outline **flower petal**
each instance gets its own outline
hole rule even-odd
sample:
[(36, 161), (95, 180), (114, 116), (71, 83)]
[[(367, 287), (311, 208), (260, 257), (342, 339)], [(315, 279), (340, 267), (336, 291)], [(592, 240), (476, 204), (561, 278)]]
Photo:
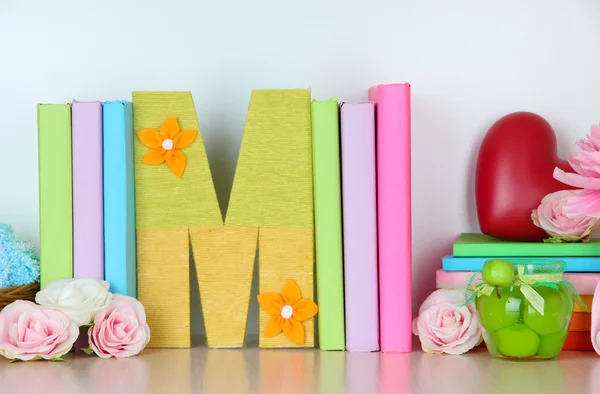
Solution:
[(600, 178), (593, 178), (584, 176), (574, 173), (568, 173), (558, 168), (554, 169), (553, 177), (557, 180), (561, 182), (570, 186), (586, 189), (593, 189), (597, 190), (600, 189)]
[(156, 148), (158, 149), (152, 149), (147, 152), (143, 159), (143, 163), (145, 164), (154, 165), (160, 164), (165, 161), (165, 155), (166, 151), (165, 150), (161, 148)]
[(577, 173), (585, 177), (598, 178), (600, 175), (600, 152), (594, 151), (580, 151), (568, 154), (567, 154), (566, 158), (572, 169)]
[(282, 332), (283, 327), (283, 319), (278, 315), (273, 315), (269, 320), (265, 328), (264, 335), (267, 338), (275, 336)]
[(318, 306), (311, 300), (307, 299), (303, 299), (296, 303), (293, 307), (293, 316), (296, 320), (301, 321), (307, 320), (311, 318), (316, 315), (318, 311)]
[(178, 124), (176, 116), (172, 116), (161, 126), (160, 131), (160, 136), (161, 136), (163, 140), (168, 138), (169, 139), (174, 139), (176, 136), (180, 131), (179, 125)]
[(304, 327), (302, 323), (293, 318), (285, 319), (283, 323), (283, 330), (285, 334), (290, 340), (296, 344), (301, 345), (305, 344), (305, 332)]
[(300, 289), (297, 284), (293, 279), (289, 279), (284, 288), (282, 294), (283, 299), (286, 304), (290, 305), (294, 305), (300, 301), (302, 297)]
[(163, 140), (160, 136), (158, 131), (154, 129), (144, 129), (137, 133), (138, 137), (144, 145), (150, 148), (160, 148)]
[(179, 177), (182, 177), (185, 170), (186, 164), (186, 160), (185, 155), (181, 152), (177, 150), (170, 150), (168, 155), (166, 155), (166, 163), (173, 173)]
[(281, 295), (277, 293), (262, 293), (257, 296), (257, 301), (258, 299), (259, 304), (264, 311), (270, 315), (280, 315), (283, 304), (283, 301)]
[(577, 195), (570, 198), (563, 209), (563, 213), (570, 218), (576, 218), (584, 216), (595, 218), (600, 218), (600, 190), (585, 190)]
[(176, 135), (173, 140), (174, 144), (174, 148), (179, 149), (183, 149), (189, 147), (193, 143), (197, 136), (199, 132), (192, 130), (185, 130)]

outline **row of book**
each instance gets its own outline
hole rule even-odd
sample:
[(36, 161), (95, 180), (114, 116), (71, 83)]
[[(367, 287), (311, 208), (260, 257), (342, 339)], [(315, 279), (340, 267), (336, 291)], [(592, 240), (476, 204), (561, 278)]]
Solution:
[[(320, 349), (328, 350), (409, 352), (412, 348), (411, 245), (410, 84), (377, 85), (369, 90), (369, 100), (362, 103), (340, 103), (335, 99), (311, 102), (314, 218), (319, 340)], [(136, 232), (140, 231), (140, 218), (150, 222), (153, 213), (136, 206), (136, 198), (148, 197), (148, 190), (142, 190), (134, 157), (134, 122), (138, 113), (132, 103), (126, 101), (92, 102), (74, 101), (70, 104), (39, 104), (38, 109), (41, 270), (41, 286), (56, 278), (87, 277), (108, 280), (113, 292), (137, 296), (143, 287), (146, 299), (157, 285), (147, 279), (155, 274), (153, 266), (143, 263), (142, 254), (136, 256)], [(168, 317), (148, 303), (147, 308), (156, 332), (167, 326)], [(137, 248), (149, 253), (148, 244), (141, 245), (138, 238)], [(289, 174), (292, 187), (304, 187), (293, 182), (295, 174)], [(171, 343), (164, 328), (164, 343)], [(167, 307), (170, 301), (160, 299)], [(268, 146), (278, 146), (271, 140)], [(304, 159), (291, 157), (287, 160)]]
[(313, 143), (317, 285), (319, 308), (319, 340), (321, 349), (338, 349), (343, 346), (345, 313), (345, 349), (352, 351), (393, 351), (406, 352), (411, 350), (411, 262), (410, 91), (408, 84), (379, 86), (370, 90), (370, 102), (338, 104), (337, 100), (312, 101)]
[(517, 258), (523, 262), (534, 262), (541, 259), (552, 259), (565, 261), (566, 269), (563, 279), (572, 283), (577, 291), (586, 308), (585, 309), (576, 303), (568, 334), (563, 349), (571, 350), (594, 351), (591, 338), (592, 319), (591, 315), (593, 298), (596, 288), (600, 280), (600, 239), (592, 239), (586, 243), (553, 243), (531, 242), (510, 242), (492, 238), (482, 234), (466, 233), (461, 235), (453, 245), (453, 254), (442, 258), (442, 268), (436, 272), (436, 283), (438, 288), (456, 289), (465, 287), (469, 282), (473, 283), (481, 281), (480, 273), (486, 260), (497, 258)]
[(135, 215), (132, 110), (131, 103), (118, 101), (103, 102), (82, 102), (74, 101), (70, 104), (38, 104), (38, 140), (40, 219), (40, 279), (42, 287), (52, 280), (59, 278), (94, 278), (108, 281), (111, 286), (111, 291), (136, 297)]

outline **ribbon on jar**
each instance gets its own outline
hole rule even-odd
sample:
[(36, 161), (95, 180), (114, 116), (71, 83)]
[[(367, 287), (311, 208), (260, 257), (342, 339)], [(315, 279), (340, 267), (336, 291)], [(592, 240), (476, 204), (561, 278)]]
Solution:
[[(587, 312), (587, 307), (580, 298), (575, 286), (570, 282), (562, 280), (562, 273), (533, 273), (525, 274), (525, 266), (518, 264), (516, 278), (513, 286), (519, 287), (520, 291), (530, 304), (540, 315), (544, 316), (544, 299), (532, 286), (551, 288), (557, 290), (562, 286), (570, 293), (575, 301), (583, 310)], [(485, 295), (489, 296), (495, 291), (496, 287), (487, 284), (483, 282), (472, 288), (472, 295), (478, 297)], [(472, 296), (468, 300), (472, 300)]]

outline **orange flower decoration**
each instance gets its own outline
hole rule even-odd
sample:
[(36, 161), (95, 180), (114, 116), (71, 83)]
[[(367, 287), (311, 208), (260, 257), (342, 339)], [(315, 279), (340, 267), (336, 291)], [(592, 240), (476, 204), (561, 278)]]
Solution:
[(189, 147), (194, 141), (199, 132), (192, 130), (180, 131), (176, 117), (172, 116), (161, 126), (160, 131), (153, 129), (145, 129), (138, 132), (137, 134), (143, 144), (150, 149), (143, 159), (143, 163), (151, 165), (158, 165), (165, 162), (171, 171), (179, 177), (182, 177), (186, 166), (186, 156), (179, 150)]
[(299, 345), (305, 344), (305, 331), (302, 322), (315, 316), (318, 311), (318, 306), (311, 300), (302, 298), (300, 289), (293, 279), (289, 279), (281, 294), (277, 293), (265, 293), (258, 295), (258, 301), (262, 309), (270, 315), (272, 315), (266, 326), (264, 333), (265, 337), (274, 337), (282, 332), (293, 342)]

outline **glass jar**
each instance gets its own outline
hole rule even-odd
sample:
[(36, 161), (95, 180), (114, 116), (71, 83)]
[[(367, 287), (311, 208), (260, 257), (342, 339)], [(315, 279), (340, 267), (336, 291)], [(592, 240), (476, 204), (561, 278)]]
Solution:
[[(476, 308), (479, 321), (483, 329), (483, 338), (490, 354), (495, 357), (506, 359), (552, 359), (560, 354), (568, 333), (574, 307), (573, 296), (570, 289), (562, 279), (565, 268), (565, 261), (549, 260), (526, 261), (515, 259), (506, 259), (515, 267), (514, 280), (511, 285), (499, 286), (488, 285), (487, 292), (478, 292), (476, 299)], [(532, 294), (531, 289), (537, 294)]]

